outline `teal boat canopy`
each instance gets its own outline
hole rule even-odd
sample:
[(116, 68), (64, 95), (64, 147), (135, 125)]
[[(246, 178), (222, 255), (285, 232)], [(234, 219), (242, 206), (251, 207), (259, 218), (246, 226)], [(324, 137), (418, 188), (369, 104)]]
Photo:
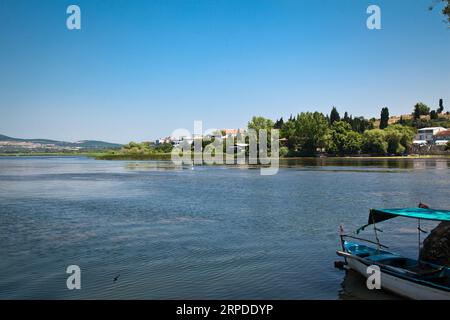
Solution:
[(426, 208), (400, 208), (398, 209), (371, 209), (369, 214), (368, 223), (357, 230), (357, 234), (358, 233), (366, 228), (367, 226), (393, 218), (400, 216), (401, 217), (414, 218), (419, 219), (439, 221), (450, 221), (450, 210), (438, 210)]

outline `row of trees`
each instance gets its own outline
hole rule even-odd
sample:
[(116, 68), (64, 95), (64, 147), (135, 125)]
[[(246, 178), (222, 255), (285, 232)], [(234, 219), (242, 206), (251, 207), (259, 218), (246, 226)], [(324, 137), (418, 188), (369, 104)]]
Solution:
[[(345, 112), (343, 118), (334, 106), (328, 116), (318, 112), (302, 112), (295, 117), (291, 115), (287, 121), (281, 118), (274, 121), (261, 117), (253, 117), (248, 124), (248, 128), (258, 131), (264, 129), (268, 131), (270, 141), (270, 129), (280, 129), (281, 146), (280, 151), (281, 156), (291, 156), (312, 155), (319, 151), (337, 155), (353, 155), (362, 153), (375, 155), (398, 154), (405, 154), (411, 147), (413, 139), (418, 127), (435, 126), (450, 127), (450, 121), (447, 116), (441, 116), (444, 111), (443, 99), (439, 99), (439, 106), (436, 110), (432, 110), (423, 103), (417, 103), (414, 107), (412, 117), (405, 119), (401, 118), (396, 124), (390, 124), (389, 109), (385, 107), (381, 109), (379, 127), (376, 128), (376, 118), (366, 119), (362, 117), (354, 117)], [(120, 152), (126, 154), (166, 154), (171, 152), (173, 148), (171, 143), (156, 145), (150, 142), (131, 142), (122, 148)], [(202, 149), (215, 140), (211, 139), (202, 141)], [(227, 147), (224, 141), (223, 147), (225, 152)], [(231, 138), (236, 142), (236, 138), (229, 136), (227, 140)], [(436, 120), (433, 113), (438, 115)], [(226, 134), (222, 131), (221, 136)], [(270, 149), (270, 142), (267, 147)]]
[(379, 155), (390, 154), (403, 154), (411, 147), (412, 141), (415, 133), (411, 128), (399, 125), (393, 125), (389, 126), (384, 129), (375, 129), (367, 130), (362, 134), (351, 130), (351, 128), (345, 122), (337, 122), (331, 126), (327, 152), (340, 155), (357, 154), (361, 152), (369, 154)]
[(449, 112), (444, 113), (444, 106), (443, 99), (440, 99), (438, 106), (435, 110), (433, 110), (425, 104), (420, 102), (415, 105), (411, 118), (405, 119), (404, 120), (402, 116), (398, 122), (398, 123), (407, 126), (413, 127), (417, 129), (428, 127), (450, 127), (450, 121)]
[[(408, 124), (401, 120), (395, 124), (389, 124), (389, 109), (385, 106), (381, 111), (379, 128), (375, 128), (376, 119), (366, 119), (362, 117), (351, 117), (346, 111), (343, 118), (334, 106), (328, 116), (318, 112), (302, 112), (295, 117), (291, 116), (286, 122), (281, 118), (273, 122), (262, 117), (255, 117), (248, 123), (248, 127), (255, 130), (264, 129), (268, 130), (272, 128), (279, 129), (282, 140), (281, 154), (291, 156), (312, 155), (319, 151), (337, 155), (353, 155), (361, 153), (375, 155), (398, 154), (404, 154), (410, 149), (416, 131), (414, 117)], [(442, 98), (435, 113), (440, 114), (444, 111)], [(423, 104), (417, 103), (415, 109), (425, 109)]]
[[(443, 99), (439, 99), (439, 105), (435, 110), (431, 110), (431, 108), (425, 104), (421, 102), (417, 103), (414, 107), (411, 119), (404, 119), (401, 117), (398, 123), (419, 129), (420, 128), (434, 126), (448, 126), (449, 122), (447, 117), (442, 117), (444, 110)], [(389, 124), (389, 111), (387, 107), (382, 108), (380, 118), (380, 124), (379, 129), (385, 129)], [(447, 115), (449, 114), (447, 111)]]
[[(327, 121), (330, 125), (337, 121), (343, 121), (351, 125), (352, 130), (361, 133), (369, 129), (373, 129), (373, 123), (375, 119), (368, 120), (363, 117), (355, 117), (354, 119), (352, 115), (349, 116), (347, 111), (341, 119), (339, 112), (334, 106), (329, 116), (327, 114), (325, 117)], [(273, 128), (277, 129), (281, 129), (285, 122), (282, 117), (274, 122)], [(292, 115), (291, 115), (287, 122), (295, 120)]]
[(280, 136), (286, 139), (285, 145), (286, 149), (283, 150), (284, 155), (310, 155), (315, 153), (319, 150), (330, 154), (343, 155), (352, 155), (363, 153), (376, 155), (395, 154), (404, 154), (411, 146), (415, 132), (412, 128), (396, 124), (388, 126), (383, 129), (374, 129), (372, 123), (365, 119), (370, 125), (366, 125), (367, 129), (362, 131), (354, 129), (350, 121), (330, 117), (330, 120), (320, 112), (305, 112), (299, 114), (295, 119), (291, 119), (282, 125), (280, 132)]
[(135, 142), (130, 142), (122, 147), (121, 151), (122, 153), (131, 154), (144, 154), (165, 153), (169, 153), (171, 152), (173, 147), (172, 144), (168, 143), (156, 145), (154, 143), (150, 142), (143, 142), (139, 143)]
[(443, 99), (439, 99), (439, 107), (435, 110), (431, 110), (428, 106), (423, 103), (417, 103), (414, 108), (414, 114), (413, 112), (414, 119), (420, 119), (422, 115), (423, 116), (427, 116), (429, 115), (431, 120), (438, 119), (439, 115), (443, 113), (444, 109), (443, 103)]

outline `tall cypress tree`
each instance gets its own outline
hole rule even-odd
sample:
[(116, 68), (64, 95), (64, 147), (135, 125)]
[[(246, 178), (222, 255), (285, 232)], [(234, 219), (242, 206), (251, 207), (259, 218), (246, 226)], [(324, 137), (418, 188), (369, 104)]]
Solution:
[(344, 116), (343, 120), (348, 123), (350, 123), (350, 119), (348, 115), (348, 114), (347, 110), (344, 114)]
[(439, 108), (437, 109), (437, 113), (440, 114), (443, 112), (444, 108), (443, 103), (443, 99), (440, 99), (439, 102)]
[(330, 124), (331, 126), (334, 122), (339, 121), (340, 121), (340, 116), (336, 108), (337, 107), (333, 107), (330, 114)]
[(274, 125), (274, 129), (281, 129), (284, 123), (283, 117), (281, 117), (278, 121), (277, 119)]
[(380, 129), (384, 129), (388, 126), (389, 116), (389, 111), (387, 107), (383, 107), (381, 111), (380, 122)]

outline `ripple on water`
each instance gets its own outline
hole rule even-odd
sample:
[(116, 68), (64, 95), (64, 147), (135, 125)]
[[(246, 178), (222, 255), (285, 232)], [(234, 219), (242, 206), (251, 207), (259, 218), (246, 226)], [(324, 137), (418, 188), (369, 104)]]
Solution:
[[(448, 184), (448, 162), (414, 161), (321, 161), (284, 164), (276, 176), (260, 177), (258, 168), (204, 166), (193, 170), (179, 170), (165, 163), (99, 161), (83, 158), (28, 158), (24, 159), (0, 159), (0, 217), (0, 270), (9, 277), (0, 277), (0, 298), (49, 299), (99, 298), (152, 299), (329, 299), (392, 298), (379, 293), (373, 294), (361, 289), (359, 279), (332, 268), (336, 258), (335, 251), (339, 246), (338, 234), (339, 224), (351, 233), (366, 222), (368, 209), (374, 207), (400, 207), (414, 205), (421, 201), (443, 208), (450, 208), (450, 189), (441, 187)], [(393, 250), (413, 257), (417, 254), (415, 225), (397, 219), (380, 226), (384, 231), (380, 236), (383, 243), (392, 244)], [(69, 264), (79, 264), (82, 270), (82, 291), (68, 291), (65, 286), (66, 276), (65, 269)], [(424, 224), (424, 228), (431, 231), (433, 224)]]

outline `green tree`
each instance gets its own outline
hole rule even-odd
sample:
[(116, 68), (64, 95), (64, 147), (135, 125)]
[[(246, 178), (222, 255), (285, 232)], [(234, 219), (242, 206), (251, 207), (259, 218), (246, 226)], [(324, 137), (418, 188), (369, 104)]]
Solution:
[(331, 126), (334, 122), (339, 121), (340, 121), (340, 117), (339, 113), (336, 108), (337, 107), (333, 107), (330, 114), (330, 124)]
[(328, 132), (327, 136), (327, 152), (334, 154), (341, 154), (343, 149), (344, 142), (347, 132), (351, 130), (351, 126), (345, 122), (341, 121), (335, 121), (331, 126)]
[(390, 154), (400, 154), (405, 152), (405, 147), (400, 143), (402, 138), (402, 134), (399, 131), (386, 129), (385, 132), (385, 136), (387, 144), (387, 152)]
[(373, 129), (373, 122), (368, 120), (363, 117), (355, 117), (351, 122), (352, 130), (354, 131), (362, 134), (364, 131), (368, 130)]
[(348, 112), (345, 112), (344, 114), (343, 121), (348, 122), (346, 123), (351, 123), (351, 119), (348, 114)]
[(444, 109), (443, 103), (443, 99), (440, 99), (439, 102), (439, 108), (437, 109), (437, 113), (439, 114), (443, 114), (442, 113)]
[(396, 125), (391, 125), (385, 129), (386, 141), (388, 143), (388, 147), (387, 152), (391, 154), (401, 154), (410, 149), (415, 133), (411, 127), (404, 126), (399, 124), (394, 124)]
[(370, 154), (378, 155), (382, 155), (386, 154), (388, 148), (388, 144), (386, 141), (386, 135), (384, 131), (380, 129), (371, 129), (373, 130), (368, 130), (364, 132), (362, 140), (362, 148), (363, 152)]
[(402, 137), (400, 142), (405, 148), (407, 152), (410, 148), (411, 148), (414, 137), (416, 133), (412, 127), (398, 125), (394, 125), (391, 127), (395, 128), (402, 133)]
[(248, 128), (250, 129), (254, 129), (257, 133), (258, 134), (261, 129), (264, 129), (268, 131), (268, 134), (272, 128), (273, 130), (274, 124), (275, 123), (271, 120), (260, 116), (254, 116), (248, 124)]
[(322, 113), (316, 112), (303, 112), (296, 118), (296, 127), (295, 134), (298, 141), (298, 145), (302, 153), (307, 154), (314, 154), (318, 148), (324, 148), (325, 146), (326, 137), (328, 130), (328, 124), (326, 118)]
[[(259, 116), (254, 116), (248, 124), (248, 129), (252, 129), (256, 131), (256, 140), (259, 141), (259, 136), (260, 130), (266, 130), (267, 136), (266, 147), (269, 152), (271, 148), (271, 131), (274, 127), (274, 123), (272, 120)], [(229, 136), (227, 139), (233, 139), (233, 145), (234, 143), (234, 138), (233, 138)], [(226, 141), (224, 141), (224, 146), (226, 145)], [(251, 134), (253, 133), (248, 133)], [(258, 147), (259, 148), (260, 144)], [(226, 152), (226, 147), (225, 150)]]
[(438, 119), (438, 115), (437, 111), (433, 110), (431, 110), (430, 113), (430, 118), (431, 120), (435, 120)]
[(144, 141), (140, 143), (140, 148), (143, 149), (150, 149), (152, 144), (152, 143), (148, 141)]
[[(444, 4), (444, 6), (442, 10), (442, 14), (447, 16), (447, 23), (450, 23), (450, 0), (437, 0), (433, 2), (442, 3)], [(428, 8), (431, 10), (433, 10), (435, 5), (432, 5)]]
[(288, 147), (282, 146), (281, 148), (280, 146), (279, 152), (279, 156), (281, 157), (285, 157), (289, 154), (289, 150)]
[(383, 107), (381, 111), (380, 122), (380, 129), (383, 129), (387, 127), (388, 126), (389, 118), (389, 111), (387, 107)]
[(346, 139), (344, 143), (343, 150), (344, 154), (349, 154), (351, 155), (360, 153), (360, 152), (362, 148), (362, 136), (359, 132), (351, 131), (347, 133), (347, 135)]
[(284, 123), (280, 131), (280, 137), (285, 139), (286, 137), (287, 141), (286, 145), (290, 151), (296, 151), (296, 148), (298, 144), (298, 140), (296, 134), (296, 123), (295, 119), (291, 116), (288, 121), (284, 122)]
[(165, 144), (160, 144), (155, 147), (155, 151), (161, 153), (170, 153), (172, 151), (173, 147), (174, 146), (170, 143), (163, 143)]
[[(449, 22), (450, 24), (450, 0), (447, 0), (447, 5), (443, 8), (442, 13), (445, 15), (447, 15), (447, 22)], [(441, 0), (444, 2), (445, 2), (445, 0)]]
[(336, 121), (332, 126), (330, 130), (327, 151), (331, 153), (343, 155), (356, 154), (360, 152), (362, 143), (362, 137), (359, 133), (352, 131), (351, 126), (347, 122), (341, 121)]
[(426, 104), (419, 102), (414, 107), (414, 118), (416, 119), (420, 119), (420, 116), (425, 115), (429, 115), (430, 111), (430, 109)]
[(135, 150), (139, 150), (140, 146), (141, 145), (133, 141), (132, 141), (129, 143), (124, 145), (123, 148), (123, 149), (131, 151), (132, 150), (137, 151)]
[(281, 119), (275, 121), (273, 128), (276, 129), (281, 129), (284, 123), (283, 117), (279, 118)]

